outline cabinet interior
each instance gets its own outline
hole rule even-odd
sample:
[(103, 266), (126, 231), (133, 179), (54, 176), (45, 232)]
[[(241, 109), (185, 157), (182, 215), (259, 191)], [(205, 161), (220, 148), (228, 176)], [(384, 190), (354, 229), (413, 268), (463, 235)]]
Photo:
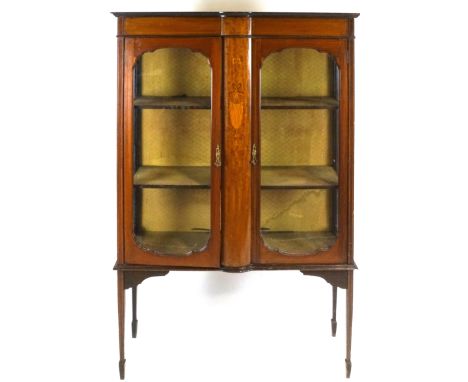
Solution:
[(260, 229), (264, 245), (269, 249), (287, 254), (304, 255), (327, 249), (336, 241), (338, 177), (336, 165), (337, 113), (339, 106), (337, 83), (337, 67), (328, 54), (305, 48), (289, 48), (271, 54), (264, 59), (261, 69), (261, 91), (260, 134), (261, 170)]
[(163, 48), (150, 52), (144, 53), (135, 66), (134, 74), (135, 86), (134, 90), (135, 142), (134, 175), (134, 232), (138, 243), (143, 247), (161, 254), (186, 255), (206, 248), (210, 234), (211, 198), (210, 187), (211, 133), (212, 129), (211, 112), (211, 67), (208, 59), (200, 53), (184, 48)]

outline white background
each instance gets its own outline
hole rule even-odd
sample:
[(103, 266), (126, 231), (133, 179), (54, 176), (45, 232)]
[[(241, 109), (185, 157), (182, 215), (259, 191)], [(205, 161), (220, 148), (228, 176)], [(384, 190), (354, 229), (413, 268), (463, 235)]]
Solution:
[[(1, 5), (0, 110), (0, 379), (4, 381), (118, 381), (116, 275), (112, 270), (116, 252), (116, 21), (109, 11), (222, 10), (362, 12), (356, 23), (356, 150), (355, 255), (360, 268), (355, 277), (355, 308), (352, 381), (467, 381), (466, 357), (468, 340), (466, 294), (468, 192), (467, 181), (467, 20), (461, 1), (392, 2), (336, 1), (184, 1), (83, 1), (74, 3), (46, 1), (5, 2)], [(331, 287), (323, 281), (294, 272), (232, 274), (187, 272), (146, 280), (139, 289), (139, 339), (132, 340), (127, 329), (127, 381), (343, 381), (345, 373), (344, 292), (340, 290), (338, 337), (330, 337)]]

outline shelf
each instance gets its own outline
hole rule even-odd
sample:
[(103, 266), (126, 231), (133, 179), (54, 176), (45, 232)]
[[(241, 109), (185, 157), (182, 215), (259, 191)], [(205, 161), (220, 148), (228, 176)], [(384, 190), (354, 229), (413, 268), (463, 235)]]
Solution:
[[(261, 185), (262, 189), (294, 189), (333, 188), (338, 185), (338, 177), (333, 167), (325, 166), (263, 166), (261, 170)], [(142, 166), (136, 172), (134, 176), (134, 186), (153, 188), (209, 188), (211, 183), (210, 180), (210, 166)]]
[[(189, 97), (185, 96), (171, 97), (141, 96), (134, 99), (134, 106), (141, 108), (152, 109), (211, 109), (211, 97)], [(331, 97), (262, 97), (262, 109), (334, 109), (339, 106), (339, 102), (335, 99)]]
[(209, 188), (211, 183), (210, 180), (210, 167), (206, 166), (141, 166), (136, 172), (134, 176), (134, 185), (142, 187), (163, 188)]
[(298, 189), (321, 188), (335, 188), (338, 184), (338, 176), (333, 167), (327, 166), (262, 166), (261, 171), (261, 187), (265, 189), (270, 189), (279, 188), (283, 189), (287, 188)]
[(262, 109), (335, 109), (339, 107), (339, 102), (335, 99), (331, 97), (262, 97), (262, 103), (261, 105)]
[(204, 249), (207, 245), (210, 235), (210, 230), (201, 230), (187, 231), (175, 231), (153, 232), (147, 232), (136, 234), (136, 241), (143, 247), (161, 254), (184, 255), (188, 255), (193, 252), (198, 252)]
[(329, 232), (283, 232), (262, 230), (261, 235), (266, 246), (271, 250), (289, 254), (301, 254), (305, 255), (330, 248), (337, 240), (336, 234)]
[(211, 109), (211, 97), (189, 97), (185, 96), (171, 97), (163, 97), (145, 96), (134, 98), (134, 106), (141, 108), (148, 109)]

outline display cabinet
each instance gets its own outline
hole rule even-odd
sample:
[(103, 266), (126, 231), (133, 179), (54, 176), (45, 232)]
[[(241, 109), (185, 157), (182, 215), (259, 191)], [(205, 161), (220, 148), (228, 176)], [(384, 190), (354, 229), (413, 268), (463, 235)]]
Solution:
[(332, 336), (336, 334), (336, 310), (337, 286), (347, 290), (346, 370), (348, 378), (351, 370), (351, 337), (353, 302), (353, 273), (356, 268), (353, 256), (353, 181), (354, 19), (358, 14), (260, 13), (114, 13), (118, 18), (118, 246), (117, 261), (120, 356), (120, 377), (124, 378), (125, 289), (132, 289), (132, 337), (137, 333), (137, 286), (146, 278), (180, 270), (241, 272), (255, 270), (297, 270), (306, 275), (322, 277), (332, 285)]

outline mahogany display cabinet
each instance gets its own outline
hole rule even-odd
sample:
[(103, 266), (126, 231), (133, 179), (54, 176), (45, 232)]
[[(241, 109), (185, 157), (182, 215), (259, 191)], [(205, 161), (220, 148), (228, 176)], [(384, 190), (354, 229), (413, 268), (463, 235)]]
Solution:
[(351, 373), (351, 338), (353, 303), (353, 273), (356, 267), (353, 257), (354, 21), (357, 14), (275, 13), (114, 13), (118, 20), (118, 230), (117, 260), (120, 357), (119, 365), (120, 375), (124, 379), (125, 289), (132, 288), (132, 336), (137, 334), (137, 286), (146, 278), (180, 270), (243, 272), (257, 270), (299, 270), (305, 275), (322, 277), (332, 285), (332, 336), (336, 334), (336, 307), (337, 287), (346, 289), (346, 375)]

